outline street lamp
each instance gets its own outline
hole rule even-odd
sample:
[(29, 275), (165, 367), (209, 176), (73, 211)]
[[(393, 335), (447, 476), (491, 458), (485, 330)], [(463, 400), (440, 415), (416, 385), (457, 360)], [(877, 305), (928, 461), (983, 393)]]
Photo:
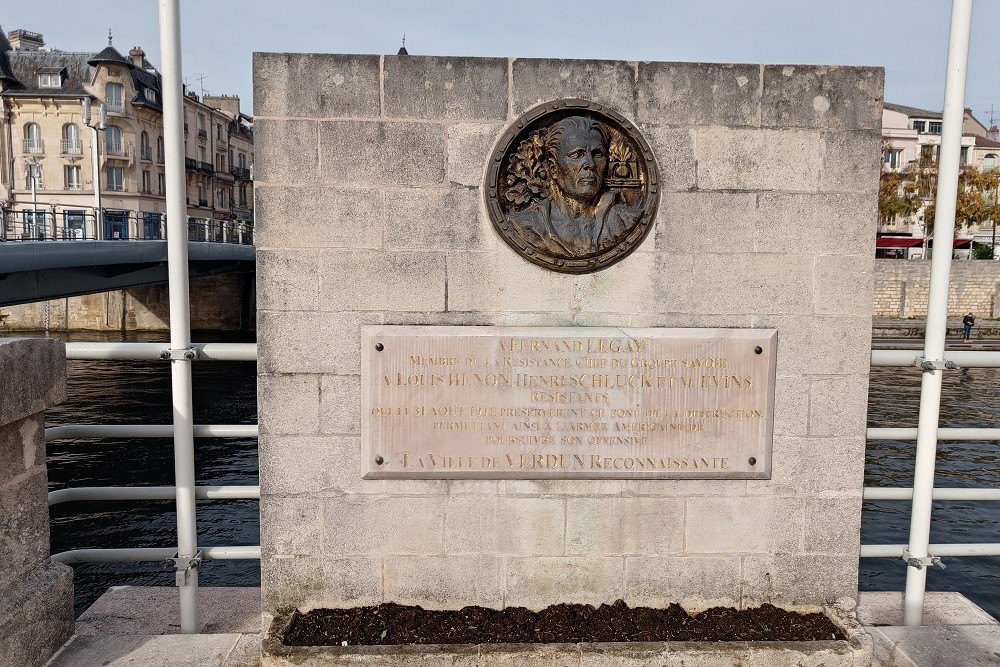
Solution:
[(92, 168), (93, 174), (92, 178), (94, 189), (94, 215), (95, 239), (99, 240), (102, 235), (102, 214), (100, 168), (99, 147), (99, 131), (105, 130), (107, 126), (107, 113), (105, 105), (101, 104), (99, 108), (98, 120), (96, 124), (91, 125), (91, 101), (89, 97), (82, 99), (83, 115), (83, 123), (92, 130)]

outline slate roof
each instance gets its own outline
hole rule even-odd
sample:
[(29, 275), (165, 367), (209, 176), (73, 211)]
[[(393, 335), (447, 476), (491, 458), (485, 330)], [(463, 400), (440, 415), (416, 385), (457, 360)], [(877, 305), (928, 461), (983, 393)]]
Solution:
[(943, 112), (939, 111), (933, 111), (885, 102), (883, 108), (905, 114), (909, 117), (939, 119), (943, 119)]
[[(62, 97), (73, 97), (78, 98), (89, 94), (84, 89), (84, 85), (92, 80), (94, 72), (92, 67), (87, 61), (91, 54), (61, 51), (11, 51), (4, 53), (12, 76), (11, 80), (6, 82), (13, 84), (3, 92), (3, 96)], [(63, 70), (64, 76), (62, 88), (39, 88), (38, 83), (38, 72), (51, 72)]]
[(89, 60), (88, 64), (95, 66), (102, 64), (113, 64), (124, 65), (131, 69), (136, 66), (130, 60), (126, 58), (113, 47), (109, 44), (106, 48)]
[(989, 139), (989, 138), (976, 135), (975, 139), (975, 143), (976, 147), (989, 148), (1000, 148), (1000, 142)]

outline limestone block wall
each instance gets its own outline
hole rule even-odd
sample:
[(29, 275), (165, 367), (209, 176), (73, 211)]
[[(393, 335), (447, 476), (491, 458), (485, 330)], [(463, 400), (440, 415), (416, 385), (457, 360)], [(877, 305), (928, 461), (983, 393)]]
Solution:
[[(169, 310), (168, 287), (164, 284), (2, 307), (0, 313), (0, 331), (167, 331), (169, 327)], [(247, 290), (254, 277), (236, 273), (196, 277), (190, 280), (191, 325), (194, 330), (240, 331), (244, 324), (253, 320), (253, 295)]]
[(47, 498), (47, 476), (44, 437), (44, 410), (65, 400), (65, 348), (62, 342), (44, 339), (0, 339), (0, 655), (4, 664), (32, 667), (44, 665), (55, 651), (72, 635), (74, 626), (72, 568), (49, 561), (49, 518)]
[[(856, 595), (873, 281), (882, 70), (868, 68), (265, 53), (255, 55), (255, 98), (262, 583), (265, 615), (282, 607), (351, 606), (391, 601), (437, 607), (526, 605), (535, 608), (558, 602), (709, 605), (814, 604)], [(368, 324), (777, 328), (778, 337), (772, 480), (434, 481), (362, 480), (360, 327)], [(651, 143), (660, 170), (662, 195), (654, 231), (634, 254), (608, 269), (588, 275), (553, 274), (519, 258), (494, 234), (483, 203), (483, 179), (490, 150), (507, 125), (538, 102), (578, 96), (608, 106), (632, 121)]]
[[(873, 311), (876, 316), (907, 318), (925, 318), (927, 314), (931, 266), (931, 261), (877, 260)], [(1000, 317), (1000, 263), (989, 261), (954, 260), (952, 264), (948, 307), (950, 316), (961, 316), (969, 312), (975, 313), (977, 317)]]

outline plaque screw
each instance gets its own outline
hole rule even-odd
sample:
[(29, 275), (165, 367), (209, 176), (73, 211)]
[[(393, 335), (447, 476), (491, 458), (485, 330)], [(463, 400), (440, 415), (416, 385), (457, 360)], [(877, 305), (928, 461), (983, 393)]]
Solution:
[(385, 462), (382, 456), (376, 456), (375, 459), (375, 463), (379, 465), (381, 465)]
[(375, 346), (376, 351), (383, 351), (384, 349), (384, 345), (381, 343), (376, 343)]
[(756, 346), (754, 349), (755, 354), (759, 355), (762, 354), (763, 350), (761, 346)]
[[(748, 459), (748, 463), (752, 466), (756, 464), (756, 459), (755, 457), (751, 457)], [(376, 459), (377, 463), (379, 459)]]

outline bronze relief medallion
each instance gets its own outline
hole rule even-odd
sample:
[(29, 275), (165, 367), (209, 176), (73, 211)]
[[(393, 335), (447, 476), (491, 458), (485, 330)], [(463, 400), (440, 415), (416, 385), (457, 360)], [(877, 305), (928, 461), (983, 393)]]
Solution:
[(487, 207), (496, 232), (522, 257), (540, 266), (563, 273), (588, 273), (601, 270), (624, 258), (641, 244), (653, 225), (659, 196), (657, 170), (651, 149), (636, 128), (620, 114), (587, 100), (569, 99), (542, 104), (526, 112), (503, 134), (489, 162), (486, 185)]

